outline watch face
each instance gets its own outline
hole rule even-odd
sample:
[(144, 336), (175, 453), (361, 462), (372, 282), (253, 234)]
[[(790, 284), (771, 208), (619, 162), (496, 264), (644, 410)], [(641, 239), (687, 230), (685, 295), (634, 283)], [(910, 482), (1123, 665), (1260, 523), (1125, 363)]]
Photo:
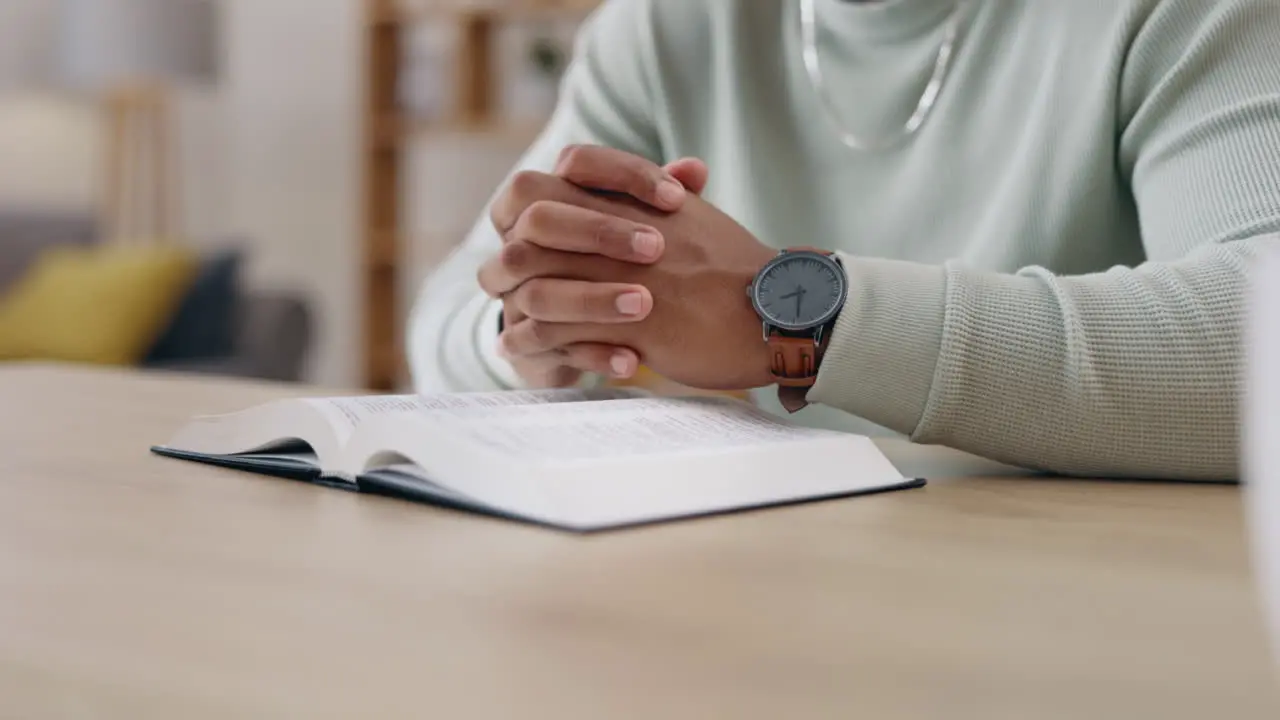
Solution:
[(752, 287), (752, 301), (757, 312), (765, 322), (782, 329), (796, 331), (820, 327), (831, 321), (843, 306), (848, 291), (845, 273), (835, 260), (822, 254), (804, 251), (779, 255), (761, 271)]

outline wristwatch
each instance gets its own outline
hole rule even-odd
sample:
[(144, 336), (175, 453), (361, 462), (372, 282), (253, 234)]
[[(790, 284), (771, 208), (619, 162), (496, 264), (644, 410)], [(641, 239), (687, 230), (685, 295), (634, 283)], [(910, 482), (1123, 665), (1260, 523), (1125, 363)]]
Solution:
[(783, 250), (759, 271), (747, 290), (753, 307), (762, 320), (763, 339), (771, 349), (771, 373), (779, 388), (779, 401), (790, 413), (807, 406), (806, 393), (815, 383), (831, 329), (845, 304), (849, 291), (847, 273), (833, 253), (808, 247), (797, 247)]

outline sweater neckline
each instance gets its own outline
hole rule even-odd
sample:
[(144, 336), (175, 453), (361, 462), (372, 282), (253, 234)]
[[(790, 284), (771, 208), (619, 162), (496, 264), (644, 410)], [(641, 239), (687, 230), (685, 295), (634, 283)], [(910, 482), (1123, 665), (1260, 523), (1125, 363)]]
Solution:
[(819, 23), (828, 25), (826, 30), (840, 36), (885, 41), (899, 41), (911, 39), (930, 32), (943, 22), (962, 0), (872, 0), (860, 2), (853, 0), (815, 0)]

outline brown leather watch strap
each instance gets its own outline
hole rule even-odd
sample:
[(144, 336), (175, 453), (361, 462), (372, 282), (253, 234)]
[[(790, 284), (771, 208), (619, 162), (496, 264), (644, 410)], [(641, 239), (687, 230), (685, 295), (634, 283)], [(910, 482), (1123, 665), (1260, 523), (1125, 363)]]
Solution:
[(807, 406), (807, 392), (815, 384), (825, 345), (825, 338), (822, 344), (816, 343), (813, 338), (783, 336), (775, 331), (770, 335), (769, 344), (772, 359), (771, 373), (778, 386), (778, 394), (781, 405), (789, 412), (795, 412)]
[(768, 340), (771, 353), (771, 372), (776, 383), (784, 387), (807, 387), (814, 384), (820, 360), (820, 349), (812, 338), (780, 336), (775, 330)]
[(809, 405), (807, 395), (810, 389), (809, 387), (784, 387), (780, 386), (778, 389), (778, 396), (780, 405), (789, 413), (794, 413), (805, 408)]

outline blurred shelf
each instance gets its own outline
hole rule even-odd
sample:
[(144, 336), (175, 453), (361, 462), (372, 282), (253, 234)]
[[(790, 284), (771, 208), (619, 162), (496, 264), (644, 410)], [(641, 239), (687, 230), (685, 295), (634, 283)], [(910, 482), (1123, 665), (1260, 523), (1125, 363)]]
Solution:
[(376, 233), (363, 258), (367, 270), (371, 273), (387, 273), (399, 270), (403, 263), (412, 260), (429, 268), (444, 260), (470, 233), (470, 228), (451, 231), (422, 232), (403, 234), (392, 232)]
[(371, 234), (366, 249), (364, 260), (367, 269), (371, 271), (391, 271), (396, 269), (400, 260), (400, 251), (401, 239), (396, 232), (378, 232)]
[[(510, 122), (501, 118), (493, 98), (497, 74), (493, 66), (495, 36), (502, 22), (536, 16), (581, 19), (599, 7), (603, 0), (366, 0), (362, 25), (367, 46), (363, 160), (364, 206), (361, 273), (365, 290), (364, 310), (365, 326), (363, 371), (367, 387), (372, 390), (392, 390), (403, 382), (405, 366), (400, 334), (404, 322), (398, 306), (409, 260), (428, 264), (440, 260), (465, 234), (439, 241), (418, 237), (407, 239), (404, 225), (404, 151), (414, 140), (464, 135), (527, 145), (535, 140), (547, 124), (544, 120)], [(455, 24), (458, 38), (451, 67), (457, 78), (449, 107), (456, 108), (459, 119), (440, 122), (416, 120), (405, 116), (396, 91), (404, 81), (404, 54), (406, 39), (416, 22), (434, 20)], [(408, 251), (425, 249), (441, 258), (418, 258)]]
[(371, 375), (369, 384), (375, 386), (382, 392), (394, 392), (403, 387), (409, 377), (407, 358), (400, 346), (381, 348), (372, 354), (372, 361), (379, 370)]
[(394, 147), (408, 141), (420, 138), (465, 135), (469, 136), (486, 135), (508, 142), (531, 144), (544, 129), (547, 121), (520, 120), (508, 121), (499, 119), (479, 120), (456, 119), (438, 120), (403, 118), (383, 118), (376, 123), (372, 136), (372, 142), (382, 147)]

